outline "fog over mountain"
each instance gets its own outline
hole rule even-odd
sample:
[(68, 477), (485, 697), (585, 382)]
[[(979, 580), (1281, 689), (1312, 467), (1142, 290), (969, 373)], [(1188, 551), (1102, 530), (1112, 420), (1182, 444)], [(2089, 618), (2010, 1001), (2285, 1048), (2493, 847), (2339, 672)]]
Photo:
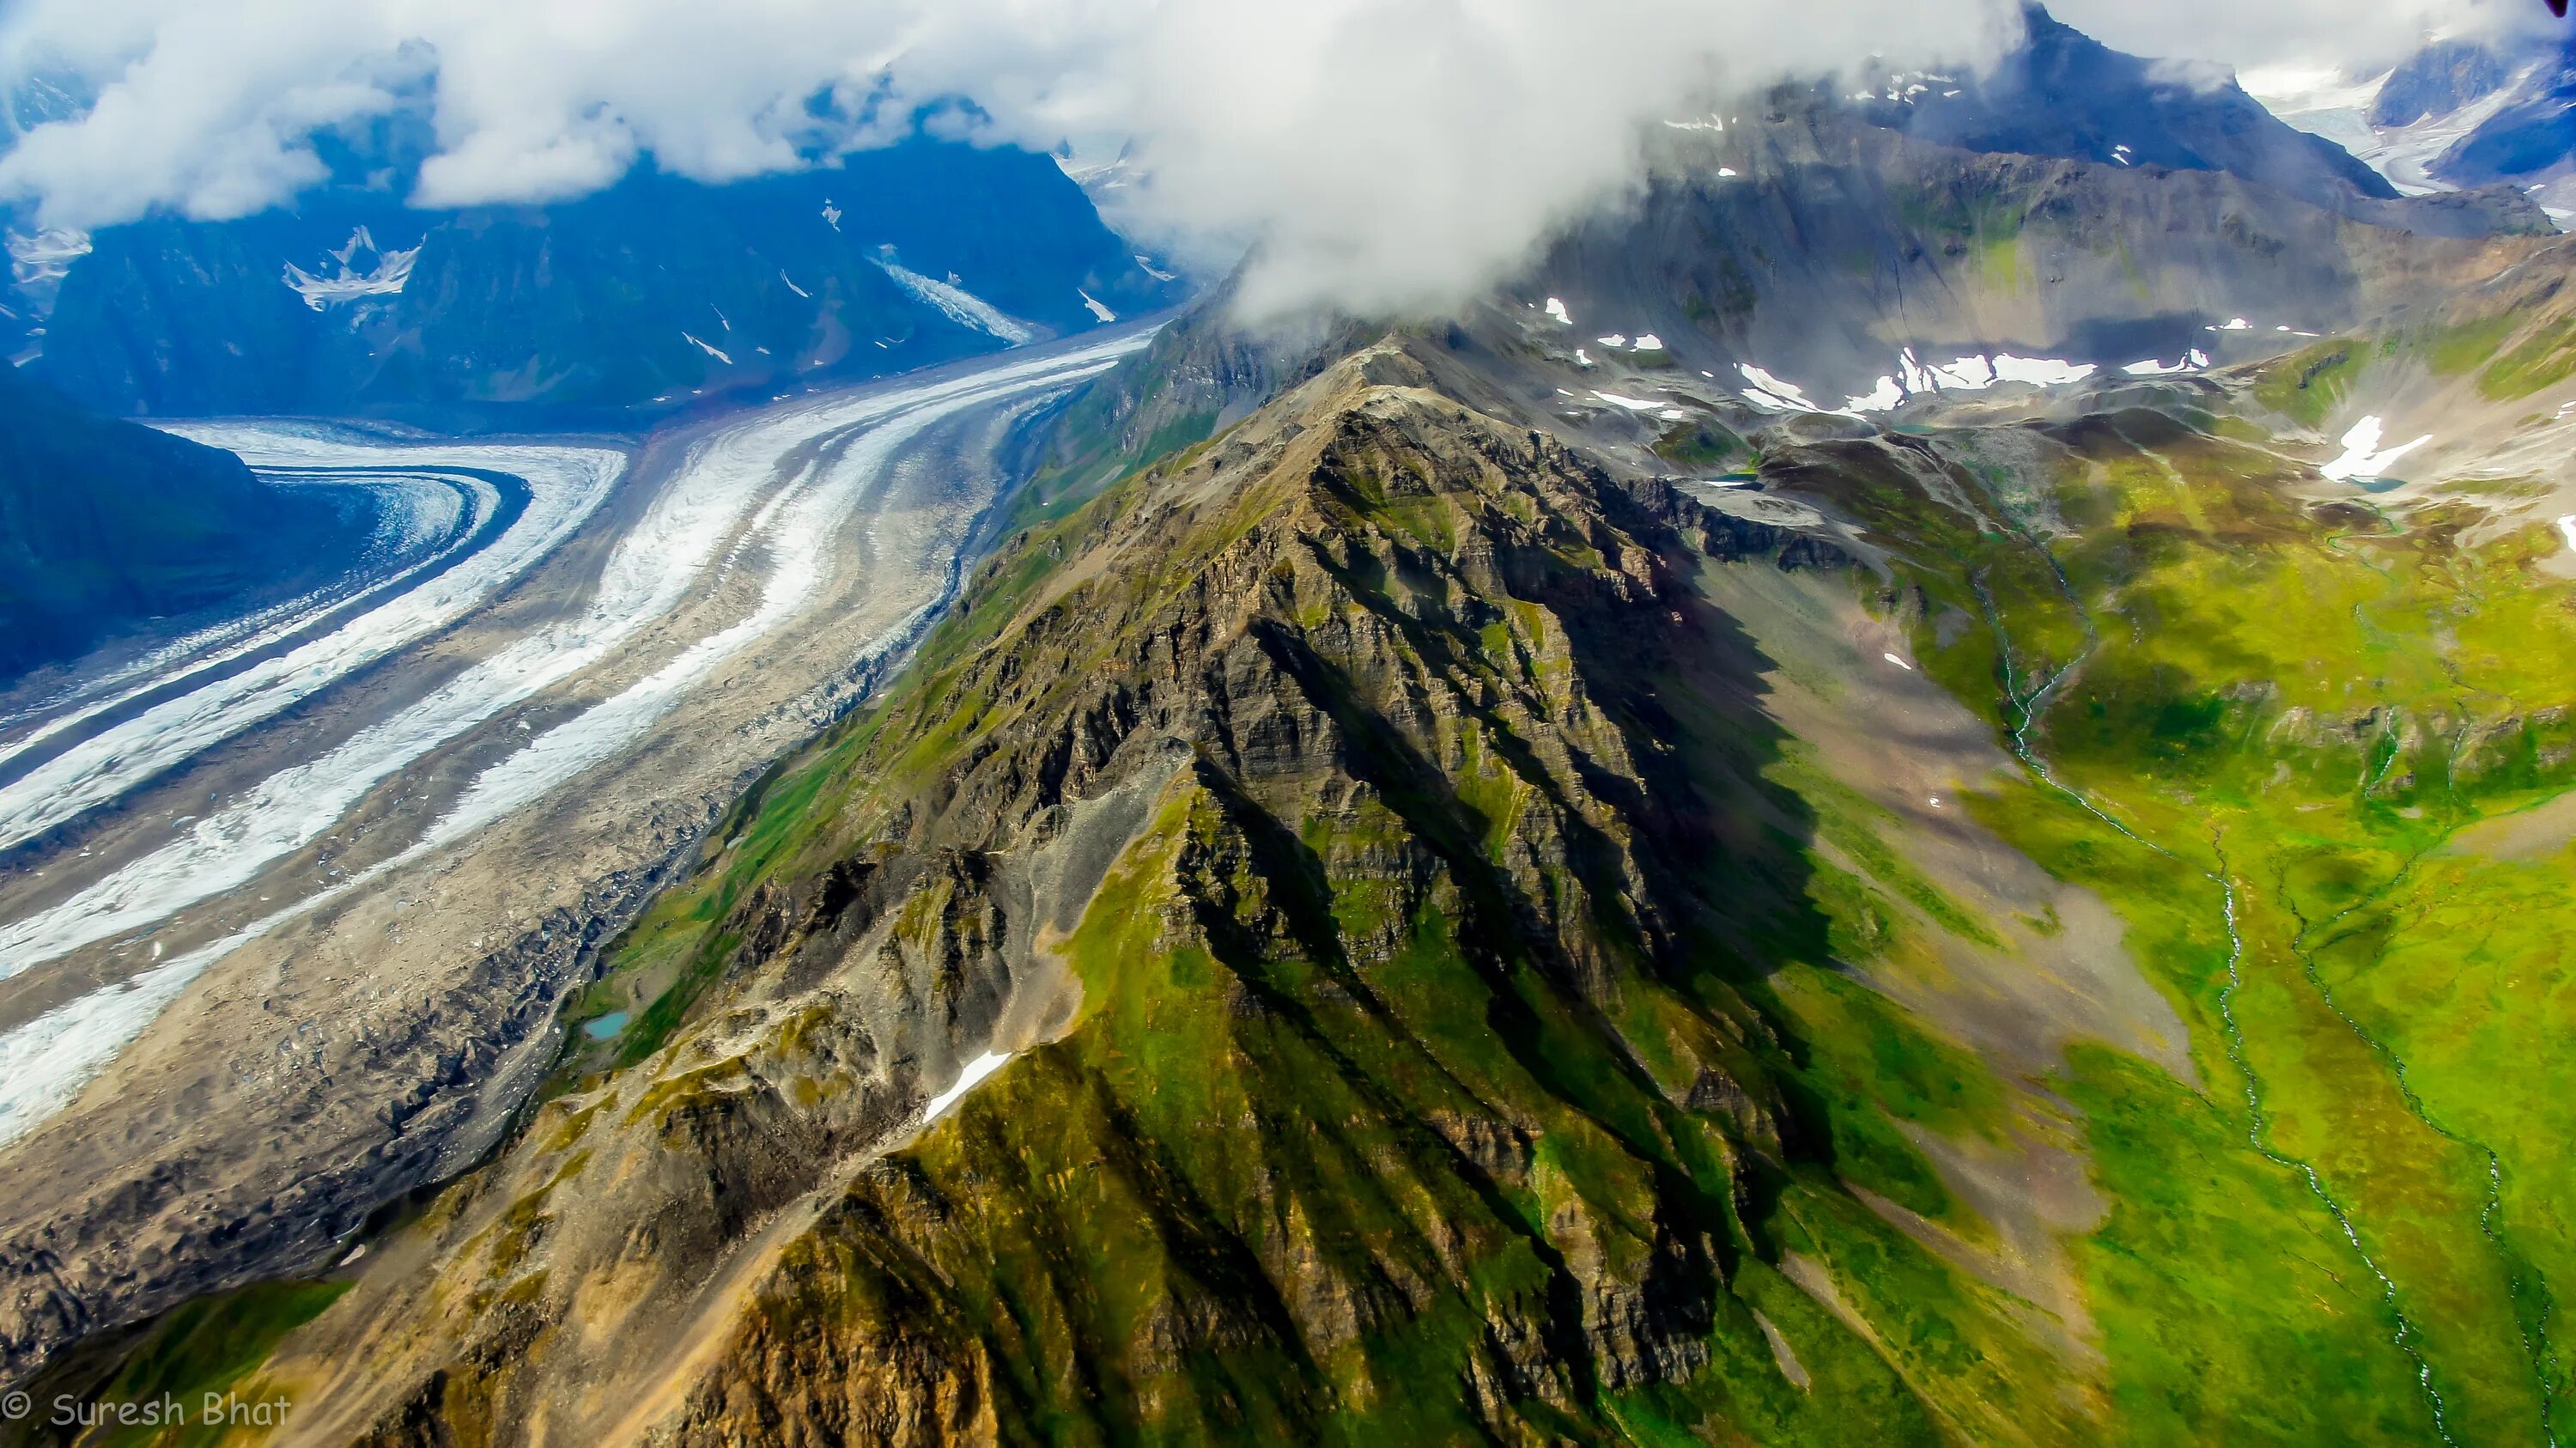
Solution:
[[(220, 220), (275, 206), (325, 178), (332, 148), (404, 121), (427, 133), (415, 180), (385, 176), (424, 207), (561, 199), (606, 187), (648, 155), (659, 168), (710, 182), (793, 168), (926, 125), (935, 132), (1043, 147), (1122, 149), (1139, 179), (1128, 198), (1134, 221), (1167, 244), (1223, 254), (1257, 240), (1261, 256), (1241, 295), (1247, 310), (1427, 308), (1453, 302), (1526, 256), (1545, 231), (1636, 184), (1640, 126), (1789, 74), (1980, 66), (2018, 38), (2023, 16), (2014, 0), (1939, 0), (1889, 9), (1833, 0), (1788, 15), (1753, 0), (1634, 0), (1576, 7), (1531, 0), (1357, 0), (1257, 9), (1198, 0), (1098, 0), (1048, 7), (1007, 0), (783, 0), (752, 7), (590, 0), (148, 3), (113, 7), (35, 0), (0, 24), (0, 56), (12, 78), (78, 76), (98, 97), (85, 114), (33, 127), (0, 162), (0, 192), (34, 205), (43, 225), (92, 229), (163, 211)], [(2342, 60), (2401, 50), (2430, 30), (2486, 24), (2495, 7), (2464, 0), (2362, 6), (2133, 5), (2077, 0), (2060, 17), (2138, 53), (2223, 63)]]
[(2254, 5), (2225, 0), (2165, 0), (2152, 4), (2126, 4), (2111, 0), (2079, 0), (2050, 7), (2060, 18), (2116, 49), (2136, 54), (2242, 70), (2291, 65), (2320, 69), (2384, 68), (2436, 35), (2494, 35), (2542, 29), (2548, 18), (2541, 5), (2502, 0), (2374, 0), (2357, 5), (2334, 0), (2268, 0)]

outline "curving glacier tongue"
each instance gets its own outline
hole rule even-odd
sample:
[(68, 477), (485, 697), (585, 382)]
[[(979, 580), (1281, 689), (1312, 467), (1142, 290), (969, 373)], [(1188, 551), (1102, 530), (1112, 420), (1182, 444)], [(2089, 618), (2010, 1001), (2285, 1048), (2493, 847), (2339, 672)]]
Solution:
[[(204, 970), (242, 945), (475, 832), (645, 738), (666, 713), (722, 663), (800, 616), (838, 566), (833, 551), (840, 526), (863, 509), (868, 490), (922, 430), (967, 410), (1060, 388), (1106, 368), (1150, 335), (1141, 333), (912, 387), (823, 400), (762, 415), (704, 441), (610, 554), (589, 604), (573, 616), (537, 628), (418, 700), (316, 757), (280, 770), (182, 835), (59, 902), (0, 927), (0, 980), (147, 926), (244, 885), (331, 830), (371, 789), (425, 754), (612, 656), (753, 545), (767, 558), (758, 601), (747, 614), (688, 644), (638, 679), (533, 738), (478, 773), (457, 799), (395, 855), (202, 945), (56, 1008), (0, 1038), (0, 1143), (16, 1138), (58, 1108)], [(839, 453), (822, 462), (786, 462), (857, 428)]]

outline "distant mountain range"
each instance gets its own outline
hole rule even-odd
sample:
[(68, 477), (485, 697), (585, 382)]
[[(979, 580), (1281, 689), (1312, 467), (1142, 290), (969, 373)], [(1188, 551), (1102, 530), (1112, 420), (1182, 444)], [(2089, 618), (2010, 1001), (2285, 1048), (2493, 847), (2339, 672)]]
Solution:
[[(2544, 214), (2515, 194), (2497, 191), (2447, 206), (2391, 210), (2387, 204), (2411, 192), (2482, 187), (2511, 177), (2463, 172), (2443, 185), (2402, 188), (2333, 138), (2286, 123), (2232, 79), (2192, 74), (2111, 49), (2032, 5), (2026, 8), (2027, 41), (1985, 77), (1893, 74), (1877, 90), (1850, 98), (1873, 122), (1916, 138), (1978, 151), (2067, 158), (2107, 165), (2225, 172), (2328, 210), (2411, 231), (2464, 236), (2547, 229)], [(2396, 98), (2446, 99), (2483, 77), (2475, 67), (2456, 73), (2430, 67), (2420, 82), (2398, 87)]]
[(2576, 214), (2576, 44), (2562, 43), (2512, 49), (2460, 37), (2433, 42), (2382, 74), (2335, 79), (2324, 85), (2265, 97), (2285, 120), (2342, 146), (2381, 172), (2399, 191), (2412, 194), (2476, 187), (2509, 187), (2562, 218)]
[(85, 236), (18, 225), (11, 238), (14, 297), (32, 372), (108, 411), (154, 415), (459, 411), (496, 408), (611, 409), (681, 404), (706, 395), (763, 392), (805, 377), (867, 378), (1078, 330), (1177, 301), (1181, 283), (1115, 236), (1054, 160), (1023, 151), (917, 139), (825, 166), (716, 187), (644, 169), (606, 191), (568, 203), (431, 212), (405, 208), (394, 191), (350, 183), (315, 192), (285, 208), (226, 223), (154, 218)]

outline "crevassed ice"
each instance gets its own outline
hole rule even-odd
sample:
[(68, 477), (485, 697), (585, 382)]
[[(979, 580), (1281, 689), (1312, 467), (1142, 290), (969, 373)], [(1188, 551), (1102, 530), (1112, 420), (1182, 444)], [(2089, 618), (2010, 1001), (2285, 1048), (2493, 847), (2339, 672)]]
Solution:
[[(282, 711), (352, 672), (456, 620), (556, 548), (593, 512), (627, 464), (624, 454), (604, 449), (528, 447), (386, 447), (332, 441), (320, 435), (248, 424), (171, 425), (170, 430), (241, 455), (254, 466), (383, 467), (471, 467), (518, 476), (530, 486), (529, 504), (499, 538), (435, 576), (315, 639), (159, 704), (87, 738), (0, 788), (0, 847), (16, 844), (92, 809), (212, 745)], [(0, 950), (0, 977), (10, 973), (6, 950)]]
[[(134, 658), (74, 681), (41, 701), (0, 717), (0, 732), (31, 719), (43, 721), (0, 744), (0, 764), (33, 746), (127, 703), (185, 673), (219, 667), (274, 646), (302, 632), (332, 612), (368, 596), (388, 597), (412, 578), (465, 548), (498, 506), (499, 491), (486, 481), (420, 474), (344, 475), (342, 481), (388, 494), (396, 506), (387, 507), (368, 546), (368, 559), (405, 564), (391, 575), (361, 582), (358, 587), (332, 586), (212, 625), (158, 646)], [(449, 541), (435, 552), (420, 552), (441, 537)]]
[[(805, 439), (878, 419), (900, 419), (908, 432), (969, 405), (1070, 383), (1102, 370), (1151, 339), (1150, 332), (889, 394), (834, 399), (773, 414), (708, 440), (612, 555), (589, 611), (514, 644), (433, 695), (320, 759), (264, 782), (254, 798), (52, 910), (0, 930), (0, 978), (230, 889), (331, 826), (366, 789), (419, 754), (584, 665), (676, 601), (772, 474), (774, 461)], [(707, 638), (617, 696), (556, 727), (482, 773), (457, 804), (401, 854), (218, 940), (72, 1001), (0, 1039), (0, 1145), (17, 1137), (62, 1106), (205, 969), (249, 942), (459, 838), (575, 775), (639, 735), (696, 679), (803, 605), (827, 567), (831, 523), (894, 445), (854, 446), (828, 477), (802, 474), (754, 515), (780, 555), (754, 617)]]

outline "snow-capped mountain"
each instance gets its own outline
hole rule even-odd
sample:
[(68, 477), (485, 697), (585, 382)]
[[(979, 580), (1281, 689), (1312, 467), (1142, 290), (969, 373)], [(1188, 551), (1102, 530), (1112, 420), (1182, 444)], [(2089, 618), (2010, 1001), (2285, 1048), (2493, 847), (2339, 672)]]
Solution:
[(2320, 71), (2283, 70), (2247, 75), (2245, 84), (2285, 122), (2343, 146), (2408, 195), (2508, 184), (2529, 196), (2560, 222), (2576, 216), (2576, 47), (2486, 42), (2454, 37), (2435, 41), (2387, 71), (2359, 77)]
[(2025, 7), (2027, 40), (1985, 75), (1898, 73), (1849, 98), (1872, 121), (1922, 140), (1987, 152), (2058, 156), (2106, 165), (2227, 172), (2329, 209), (2345, 210), (2355, 201), (2392, 199), (2398, 194), (2387, 181), (2334, 144), (2281, 123), (2234, 83), (2208, 84), (2103, 45), (2032, 4)]

